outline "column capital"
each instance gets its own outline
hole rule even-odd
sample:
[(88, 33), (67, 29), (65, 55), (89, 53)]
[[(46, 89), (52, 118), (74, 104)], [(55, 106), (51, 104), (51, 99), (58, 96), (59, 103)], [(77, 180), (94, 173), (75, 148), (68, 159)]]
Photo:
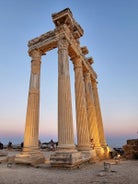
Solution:
[(84, 72), (84, 78), (86, 81), (90, 81), (91, 79), (90, 72), (88, 71), (86, 72)]
[(74, 70), (78, 68), (81, 68), (82, 70), (82, 61), (80, 57), (72, 57), (71, 59), (74, 65)]
[(41, 51), (37, 50), (33, 50), (30, 54), (31, 58), (32, 56), (31, 65), (32, 73), (35, 74), (39, 74), (40, 72), (41, 58), (41, 53), (42, 55)]
[(61, 37), (59, 37), (58, 43), (58, 47), (59, 51), (61, 49), (67, 49), (69, 44), (68, 40), (64, 37), (62, 35)]
[(32, 56), (32, 60), (34, 58), (40, 58), (42, 54), (40, 50), (34, 49), (36, 50), (32, 50), (29, 54), (31, 58)]

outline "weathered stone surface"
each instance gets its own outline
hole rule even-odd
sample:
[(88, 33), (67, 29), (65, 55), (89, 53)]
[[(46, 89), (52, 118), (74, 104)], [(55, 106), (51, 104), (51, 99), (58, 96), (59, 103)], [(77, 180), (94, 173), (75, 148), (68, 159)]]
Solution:
[(0, 150), (0, 156), (7, 156), (8, 154), (8, 152), (4, 150)]
[(138, 139), (133, 139), (131, 140), (127, 140), (127, 144), (123, 146), (124, 153), (126, 158), (129, 159), (138, 159)]
[(83, 160), (82, 161), (82, 157), (81, 152), (73, 151), (68, 152), (66, 151), (56, 151), (55, 153), (50, 156), (50, 160), (51, 166), (58, 167), (65, 167), (72, 168), (77, 166), (81, 164)]
[(28, 164), (32, 165), (33, 166), (37, 166), (35, 165), (41, 164), (45, 162), (45, 158), (43, 154), (39, 151), (35, 151), (37, 152), (29, 153), (31, 152), (27, 153), (24, 153), (24, 152), (20, 154), (17, 154), (15, 158), (15, 163)]
[(88, 60), (87, 61), (90, 65), (94, 63), (93, 59), (94, 58), (90, 57), (86, 59)]
[(89, 52), (86, 46), (82, 47), (81, 46), (81, 50), (84, 55), (88, 54)]
[(83, 30), (79, 24), (74, 20), (72, 13), (69, 8), (67, 8), (57, 13), (52, 14), (52, 18), (54, 23), (55, 23), (56, 27), (58, 27), (65, 24), (68, 26), (72, 33), (72, 34), (76, 40), (77, 39), (80, 38), (83, 34), (84, 31)]

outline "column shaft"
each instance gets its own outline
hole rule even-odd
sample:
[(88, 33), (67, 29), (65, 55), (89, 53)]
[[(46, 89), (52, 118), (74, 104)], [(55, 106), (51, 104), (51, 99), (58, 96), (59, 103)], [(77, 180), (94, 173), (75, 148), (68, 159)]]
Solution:
[(40, 89), (40, 70), (41, 60), (40, 62), (41, 56), (39, 52), (40, 51), (35, 50), (34, 52), (33, 50), (31, 57), (32, 57), (31, 68), (30, 84), (29, 89), (28, 99), (28, 103), (26, 119), (26, 123), (24, 137), (24, 147), (23, 151), (28, 151), (30, 152), (34, 150), (34, 149), (38, 149), (39, 123), (39, 107)]
[(99, 100), (98, 91), (97, 86), (97, 82), (93, 80), (92, 81), (92, 85), (94, 97), (95, 108), (96, 110), (97, 122), (99, 134), (99, 137), (101, 146), (106, 146), (106, 143), (104, 134), (104, 130), (102, 120), (101, 112)]
[(75, 148), (74, 141), (73, 125), (72, 108), (71, 94), (70, 81), (69, 67), (68, 56), (68, 43), (66, 39), (62, 38), (60, 38), (58, 44), (58, 141), (59, 143), (58, 148), (62, 148), (67, 149)]
[(88, 125), (87, 114), (86, 103), (85, 88), (83, 75), (82, 62), (80, 59), (81, 58), (76, 58), (72, 59), (74, 64), (75, 78), (75, 87), (76, 105), (76, 114), (77, 132), (78, 150), (83, 150), (81, 151), (90, 150), (89, 136)]
[(97, 121), (95, 108), (94, 101), (92, 86), (91, 82), (90, 73), (88, 72), (84, 74), (85, 87), (86, 93), (87, 110), (88, 117), (88, 121), (89, 131), (90, 139), (93, 139), (93, 143), (96, 147), (99, 146), (100, 146), (99, 138), (99, 134), (97, 125)]

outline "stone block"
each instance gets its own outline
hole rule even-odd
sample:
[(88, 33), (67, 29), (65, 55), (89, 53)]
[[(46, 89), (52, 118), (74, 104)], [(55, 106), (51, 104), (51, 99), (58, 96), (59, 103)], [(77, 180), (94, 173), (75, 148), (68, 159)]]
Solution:
[(82, 156), (80, 152), (72, 152), (60, 151), (56, 151), (55, 153), (50, 156), (50, 160), (51, 166), (58, 167), (64, 167), (71, 168), (76, 167), (82, 163)]
[(20, 153), (22, 154), (17, 154), (15, 157), (15, 163), (25, 164), (29, 164), (33, 166), (37, 166), (35, 165), (41, 164), (45, 162), (45, 158), (43, 154), (42, 153), (32, 154), (24, 154)]

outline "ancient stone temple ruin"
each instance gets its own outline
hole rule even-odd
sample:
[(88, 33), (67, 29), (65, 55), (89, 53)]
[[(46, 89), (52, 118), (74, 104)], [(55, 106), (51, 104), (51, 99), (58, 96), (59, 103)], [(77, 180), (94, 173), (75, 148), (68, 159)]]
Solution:
[[(24, 163), (35, 164), (44, 162), (45, 158), (38, 146), (39, 134), (39, 115), (40, 93), (40, 78), (41, 56), (46, 54), (49, 51), (58, 47), (58, 148), (50, 157), (50, 162), (52, 166), (73, 167), (86, 161), (105, 158), (107, 155), (107, 145), (105, 139), (103, 126), (100, 107), (97, 86), (97, 76), (92, 66), (93, 61), (92, 57), (86, 57), (88, 50), (86, 46), (80, 46), (80, 37), (82, 37), (84, 32), (81, 26), (74, 19), (71, 11), (67, 8), (57, 13), (52, 14), (52, 19), (55, 25), (55, 29), (31, 40), (28, 43), (29, 50), (28, 51), (30, 57), (32, 58), (31, 63), (31, 70), (29, 91), (25, 130), (24, 135), (24, 146), (22, 152), (16, 156), (15, 162), (20, 163)], [(74, 139), (72, 110), (71, 89), (70, 85), (69, 60), (70, 59), (74, 67), (75, 79), (75, 91), (76, 113), (77, 141), (77, 146), (75, 146)]]

